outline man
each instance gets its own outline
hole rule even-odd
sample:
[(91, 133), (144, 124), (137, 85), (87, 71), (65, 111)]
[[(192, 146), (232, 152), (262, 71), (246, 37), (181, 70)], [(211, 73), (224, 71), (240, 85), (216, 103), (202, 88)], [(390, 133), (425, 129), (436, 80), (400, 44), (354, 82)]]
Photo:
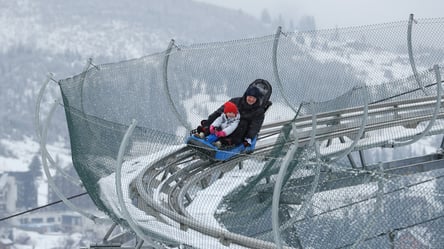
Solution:
[[(271, 101), (265, 100), (267, 103), (262, 104), (264, 95), (259, 88), (254, 85), (257, 83), (261, 83), (265, 82), (269, 85), (268, 81), (261, 79), (257, 79), (251, 84), (242, 97), (236, 97), (229, 100), (230, 102), (234, 103), (237, 107), (241, 117), (238, 126), (234, 132), (228, 136), (224, 137), (220, 139), (222, 145), (226, 146), (237, 145), (243, 143), (245, 147), (250, 146), (253, 138), (256, 137), (264, 121), (266, 109), (271, 105)], [(201, 120), (201, 126), (197, 127), (198, 132), (203, 132), (207, 135), (209, 132), (209, 127), (212, 122), (223, 113), (224, 109), (223, 105), (209, 116), (207, 120)]]

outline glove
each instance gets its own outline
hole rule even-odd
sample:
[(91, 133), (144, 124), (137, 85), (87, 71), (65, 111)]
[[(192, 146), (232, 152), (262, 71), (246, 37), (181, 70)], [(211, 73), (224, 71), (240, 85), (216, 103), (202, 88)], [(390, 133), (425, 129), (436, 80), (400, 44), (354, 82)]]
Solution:
[(215, 132), (215, 127), (212, 125), (211, 124), (209, 130), (211, 134), (214, 134)]
[(243, 143), (244, 146), (247, 147), (251, 146), (251, 139), (249, 138), (245, 138), (244, 142)]
[(218, 137), (225, 137), (226, 135), (227, 134), (223, 131), (218, 131), (214, 134)]

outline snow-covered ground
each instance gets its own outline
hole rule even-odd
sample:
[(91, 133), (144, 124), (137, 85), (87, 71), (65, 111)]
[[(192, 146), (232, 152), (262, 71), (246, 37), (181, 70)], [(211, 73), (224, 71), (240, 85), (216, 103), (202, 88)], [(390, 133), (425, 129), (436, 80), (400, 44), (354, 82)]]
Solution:
[[(79, 233), (68, 234), (60, 233), (47, 233), (43, 234), (36, 232), (30, 231), (26, 231), (15, 228), (13, 228), (13, 233), (15, 238), (14, 249), (45, 249), (68, 248), (79, 248), (81, 240), (82, 235)], [(18, 242), (24, 242), (22, 243), (16, 243)]]

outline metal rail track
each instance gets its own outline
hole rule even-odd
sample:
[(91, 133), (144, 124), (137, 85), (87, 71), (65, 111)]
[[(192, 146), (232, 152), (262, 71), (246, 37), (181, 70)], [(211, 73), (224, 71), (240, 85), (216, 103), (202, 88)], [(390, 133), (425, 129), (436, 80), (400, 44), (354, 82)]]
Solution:
[[(201, 157), (191, 148), (184, 148), (148, 166), (137, 178), (135, 183), (140, 202), (141, 209), (151, 215), (159, 218), (161, 214), (169, 219), (161, 218), (166, 223), (179, 223), (184, 230), (189, 228), (219, 239), (225, 245), (232, 243), (251, 248), (277, 248), (274, 243), (231, 233), (227, 231), (202, 224), (187, 212), (186, 207), (193, 201), (196, 192), (206, 188), (211, 184), (210, 179), (216, 179), (222, 176), (224, 172), (230, 171), (241, 162), (250, 158), (244, 155), (239, 155), (226, 162), (215, 162)], [(398, 101), (369, 105), (369, 121), (364, 128), (366, 132), (398, 126), (410, 127), (430, 119), (437, 98), (427, 97), (418, 99)], [(317, 140), (329, 140), (346, 136), (351, 137), (357, 133), (363, 113), (363, 107), (356, 107), (343, 110), (316, 114), (316, 130), (312, 131), (312, 116), (297, 117), (294, 121), (298, 130), (298, 137), (300, 146), (306, 145), (313, 137)], [(259, 156), (266, 157), (268, 152), (275, 146), (282, 127), (291, 123), (291, 120), (262, 126), (256, 150), (251, 156)], [(369, 145), (363, 145), (354, 149), (359, 150), (369, 146), (376, 147), (387, 145), (391, 142), (387, 140)], [(428, 134), (429, 135), (443, 133), (444, 127), (439, 127)], [(441, 108), (438, 115), (438, 119), (444, 118), (444, 113)], [(289, 139), (284, 142), (289, 144), (295, 141)], [(331, 156), (331, 152), (325, 156)]]

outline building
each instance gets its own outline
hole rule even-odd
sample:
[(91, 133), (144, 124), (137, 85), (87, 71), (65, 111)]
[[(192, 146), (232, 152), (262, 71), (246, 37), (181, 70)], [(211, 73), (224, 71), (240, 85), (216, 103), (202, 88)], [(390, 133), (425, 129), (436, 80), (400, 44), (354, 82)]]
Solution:
[(14, 177), (6, 173), (0, 173), (0, 213), (8, 214), (12, 213), (16, 211), (17, 194), (17, 187), (16, 182)]
[(42, 233), (53, 232), (77, 232), (82, 231), (83, 227), (83, 217), (79, 213), (70, 211), (58, 212), (50, 211), (52, 212), (42, 212), (30, 213), (22, 215), (17, 219), (18, 223), (14, 224), (16, 226), (21, 229), (30, 231), (34, 231)]

